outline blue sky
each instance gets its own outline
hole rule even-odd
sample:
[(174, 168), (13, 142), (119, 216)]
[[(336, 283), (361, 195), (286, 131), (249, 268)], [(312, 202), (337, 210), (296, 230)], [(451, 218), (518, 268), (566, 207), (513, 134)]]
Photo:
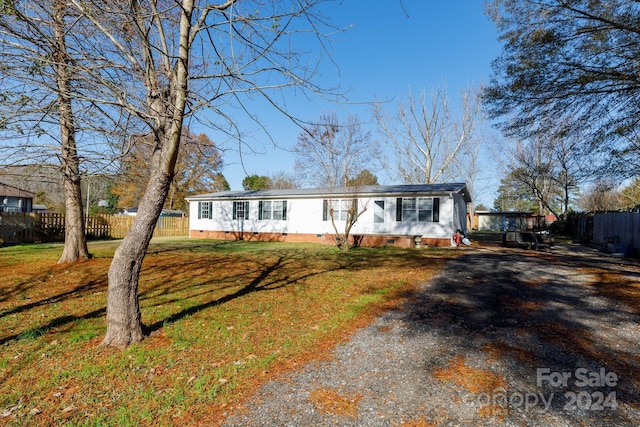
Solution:
[[(333, 71), (330, 78), (337, 79), (342, 87), (350, 89), (349, 100), (354, 103), (405, 97), (410, 89), (414, 92), (424, 89), (427, 93), (445, 86), (451, 98), (456, 98), (459, 90), (489, 82), (491, 61), (501, 52), (494, 25), (483, 12), (482, 2), (458, 0), (449, 1), (401, 0), (373, 1), (347, 0), (340, 5), (333, 6), (329, 12), (333, 21), (340, 26), (352, 26), (349, 30), (334, 37), (333, 58), (339, 67), (339, 77)], [(256, 140), (250, 143), (257, 153), (242, 155), (242, 162), (234, 150), (225, 151), (223, 173), (233, 190), (241, 190), (243, 178), (248, 174), (269, 175), (278, 171), (293, 172), (294, 157), (285, 148), (294, 146), (300, 129), (270, 112), (265, 111), (270, 123), (269, 131), (282, 149), (274, 147), (256, 132)], [(371, 108), (365, 105), (349, 104), (336, 105), (299, 99), (291, 101), (291, 106), (301, 118), (311, 120), (326, 112), (335, 111), (340, 116), (350, 113), (357, 114), (364, 123), (371, 119)], [(497, 183), (495, 166), (485, 168), (490, 172), (483, 174), (476, 185), (479, 191), (475, 196), (475, 203), (492, 204)], [(381, 173), (376, 173), (383, 183), (390, 184)]]

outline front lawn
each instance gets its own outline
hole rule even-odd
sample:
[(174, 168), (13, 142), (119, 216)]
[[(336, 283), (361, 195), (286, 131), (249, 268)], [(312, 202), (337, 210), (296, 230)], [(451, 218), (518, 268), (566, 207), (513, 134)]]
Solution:
[(453, 250), (378, 248), (358, 248), (347, 253), (322, 245), (175, 239), (153, 240), (146, 258), (140, 282), (140, 298), (143, 322), (153, 331), (149, 338), (122, 351), (98, 346), (105, 331), (107, 271), (118, 242), (99, 242), (89, 245), (95, 259), (73, 264), (56, 265), (61, 252), (61, 245), (28, 245), (0, 248), (0, 412), (0, 425), (192, 425), (198, 423), (214, 425), (261, 384), (279, 374), (328, 353), (330, 349), (385, 308), (392, 306), (403, 292), (437, 274), (446, 259), (459, 253)]

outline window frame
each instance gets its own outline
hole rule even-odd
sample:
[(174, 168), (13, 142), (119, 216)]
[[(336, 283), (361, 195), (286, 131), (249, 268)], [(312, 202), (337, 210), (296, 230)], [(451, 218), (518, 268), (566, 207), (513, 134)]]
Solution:
[[(275, 221), (287, 221), (287, 200), (265, 200), (263, 201), (259, 201), (258, 214), (258, 220)], [(268, 203), (269, 208), (265, 209)], [(275, 207), (279, 205), (279, 208)]]
[(351, 202), (355, 201), (355, 208), (354, 217), (352, 220), (353, 222), (357, 221), (358, 215), (358, 198), (343, 198), (341, 199), (323, 199), (323, 221), (328, 221), (330, 217), (329, 208), (330, 204), (333, 208), (334, 212), (334, 221), (341, 221), (339, 222), (347, 221), (350, 204)]
[[(432, 196), (428, 197), (398, 197), (396, 200), (396, 222), (410, 222), (431, 223), (435, 223), (439, 222), (440, 214), (440, 197), (436, 197)], [(422, 203), (426, 202), (430, 200), (430, 209), (426, 209)], [(430, 212), (426, 218), (424, 216), (426, 212)]]
[[(233, 201), (232, 219), (235, 220), (248, 220), (249, 218), (249, 201)], [(238, 212), (241, 211), (244, 213), (243, 217), (238, 217)], [(242, 209), (238, 208), (242, 207)]]
[(213, 202), (209, 201), (210, 202), (198, 202), (198, 219), (213, 219), (212, 210), (212, 208)]

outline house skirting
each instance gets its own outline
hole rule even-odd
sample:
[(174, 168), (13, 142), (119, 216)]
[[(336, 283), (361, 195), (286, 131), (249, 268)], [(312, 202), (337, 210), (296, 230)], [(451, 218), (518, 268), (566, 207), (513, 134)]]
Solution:
[[(189, 238), (203, 238), (221, 240), (236, 240), (259, 241), (311, 243), (318, 243), (330, 245), (336, 245), (336, 236), (332, 234), (277, 233), (255, 232), (223, 231), (202, 230), (190, 230)], [(447, 247), (451, 245), (451, 240), (447, 238), (438, 238), (420, 237), (419, 242), (415, 241), (417, 236), (395, 235), (351, 235), (350, 239), (353, 244), (354, 240), (358, 245), (370, 247), (387, 246), (394, 246), (406, 248), (414, 248), (418, 244), (422, 247), (430, 246)]]

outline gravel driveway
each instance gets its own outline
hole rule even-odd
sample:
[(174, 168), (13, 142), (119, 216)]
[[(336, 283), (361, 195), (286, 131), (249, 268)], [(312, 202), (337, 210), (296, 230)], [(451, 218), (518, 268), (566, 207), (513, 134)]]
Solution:
[(358, 331), (349, 342), (336, 349), (331, 360), (318, 361), (266, 385), (242, 408), (238, 409), (227, 418), (225, 426), (541, 426), (640, 426), (640, 268), (637, 262), (621, 260), (579, 245), (563, 245), (545, 253), (493, 247), (467, 248), (439, 276), (408, 294), (403, 308), (384, 314), (368, 327)]

